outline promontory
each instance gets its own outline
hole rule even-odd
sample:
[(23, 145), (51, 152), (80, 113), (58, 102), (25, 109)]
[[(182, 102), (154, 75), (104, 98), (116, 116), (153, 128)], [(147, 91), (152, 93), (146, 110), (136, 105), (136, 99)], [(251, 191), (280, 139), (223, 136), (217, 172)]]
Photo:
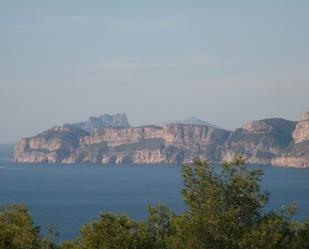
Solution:
[(110, 115), (106, 114), (99, 117), (91, 117), (88, 121), (74, 124), (67, 124), (49, 129), (33, 137), (21, 139), (15, 148), (14, 158), (16, 162), (25, 163), (88, 163), (111, 164), (178, 164), (191, 162), (195, 159), (201, 159), (213, 162), (220, 162), (231, 159), (236, 156), (243, 156), (248, 163), (259, 164), (270, 164), (279, 166), (300, 167), (309, 167), (309, 112), (306, 112), (299, 121), (291, 121), (279, 118), (274, 118), (252, 121), (233, 131), (222, 129), (207, 123), (199, 122), (177, 122), (137, 127), (130, 127), (129, 123), (125, 114)]

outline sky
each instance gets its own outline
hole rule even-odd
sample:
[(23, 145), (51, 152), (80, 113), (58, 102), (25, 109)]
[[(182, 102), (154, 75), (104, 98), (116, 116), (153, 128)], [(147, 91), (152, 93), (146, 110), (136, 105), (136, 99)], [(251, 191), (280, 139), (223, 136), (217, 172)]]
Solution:
[(127, 113), (130, 124), (136, 126), (184, 119), (194, 116), (227, 129), (241, 127), (246, 121), (274, 117), (298, 120), (304, 112), (309, 110), (309, 1), (245, 0), (182, 1), (162, 0), (151, 1), (123, 0), (93, 0), (89, 1), (71, 0), (35, 1), (0, 0), (0, 143), (15, 143), (22, 137), (32, 136), (55, 125), (86, 120), (91, 116), (97, 116), (106, 113)]

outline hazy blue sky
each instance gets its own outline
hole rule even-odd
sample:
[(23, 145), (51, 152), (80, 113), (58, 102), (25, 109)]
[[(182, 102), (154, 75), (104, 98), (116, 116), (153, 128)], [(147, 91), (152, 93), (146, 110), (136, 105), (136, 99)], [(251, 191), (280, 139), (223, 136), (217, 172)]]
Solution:
[(70, 0), (36, 1), (0, 0), (0, 142), (16, 142), (20, 137), (33, 135), (56, 124), (86, 120), (91, 115), (126, 112), (132, 125), (138, 125), (183, 119), (193, 116), (229, 129), (241, 126), (244, 122), (274, 116), (297, 120), (303, 112), (309, 110), (309, 0), (271, 1), (236, 1), (176, 0), (136, 1), (132, 0), (114, 1), (95, 0), (87, 1)]

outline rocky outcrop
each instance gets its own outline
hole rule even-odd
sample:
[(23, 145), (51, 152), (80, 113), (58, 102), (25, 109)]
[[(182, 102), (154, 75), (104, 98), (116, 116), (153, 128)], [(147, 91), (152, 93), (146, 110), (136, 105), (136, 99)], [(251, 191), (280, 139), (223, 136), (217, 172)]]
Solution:
[(286, 156), (282, 157), (280, 157), (276, 158), (271, 161), (271, 164), (275, 166), (289, 167), (304, 168), (308, 168), (309, 166), (308, 162), (309, 158), (308, 156), (304, 157)]
[(98, 117), (90, 117), (88, 121), (77, 123), (69, 124), (65, 124), (66, 127), (74, 127), (79, 128), (85, 130), (89, 132), (96, 128), (113, 127), (130, 127), (127, 117), (125, 113), (120, 113), (122, 114), (112, 114), (114, 115), (106, 114), (102, 115)]
[[(162, 127), (156, 126), (135, 127), (131, 128), (110, 127), (92, 130), (91, 134), (81, 129), (73, 127), (57, 127), (40, 134), (35, 137), (22, 139), (16, 147), (15, 154), (15, 158), (17, 162), (77, 163), (77, 162), (90, 163), (149, 163), (175, 164), (192, 161), (193, 159), (200, 158), (214, 161), (219, 160), (216, 148), (225, 141), (229, 135), (228, 131), (211, 127), (179, 124), (169, 124)], [(75, 137), (75, 141), (71, 140), (67, 141), (66, 137), (71, 137)], [(56, 130), (60, 131), (55, 133)]]
[(292, 134), (293, 142), (289, 144), (286, 148), (284, 148), (279, 156), (271, 160), (272, 165), (284, 166), (288, 166), (308, 168), (309, 166), (309, 112), (306, 112), (297, 124), (295, 129)]
[(268, 119), (250, 122), (246, 123), (243, 127), (232, 132), (221, 150), (221, 158), (228, 161), (232, 160), (236, 156), (241, 156), (247, 159), (247, 162), (257, 164), (269, 164), (273, 158), (281, 154), (281, 151), (293, 141), (291, 134), (295, 128), (296, 122), (286, 120), (277, 118)]
[(22, 139), (15, 148), (15, 158), (16, 162), (80, 163), (123, 164), (127, 163), (150, 164), (178, 164), (191, 162), (195, 159), (201, 159), (213, 162), (219, 162), (232, 159), (236, 156), (243, 156), (250, 163), (298, 167), (309, 167), (308, 113), (298, 122), (290, 121), (277, 118), (260, 120), (246, 123), (243, 127), (233, 131), (229, 131), (205, 125), (185, 124), (172, 123), (159, 126), (129, 127), (95, 127), (89, 133), (90, 126), (78, 127), (74, 125), (67, 125), (50, 129), (34, 137)]
[(309, 140), (309, 112), (306, 112), (301, 119), (297, 124), (296, 128), (293, 133), (293, 136), (292, 134), (295, 143), (299, 143), (304, 141)]
[(16, 145), (14, 155), (16, 162), (47, 162), (51, 163), (64, 162), (68, 160), (68, 157), (78, 149), (80, 143), (80, 139), (85, 136), (89, 135), (89, 133), (81, 129), (73, 127), (66, 127), (55, 127), (49, 130), (43, 132), (34, 137), (30, 138), (24, 138)]

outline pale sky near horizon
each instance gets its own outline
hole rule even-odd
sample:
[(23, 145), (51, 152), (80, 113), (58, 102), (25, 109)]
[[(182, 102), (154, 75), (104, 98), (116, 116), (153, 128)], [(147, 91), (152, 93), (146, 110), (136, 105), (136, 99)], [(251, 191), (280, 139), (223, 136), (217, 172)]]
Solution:
[(130, 0), (115, 1), (93, 0), (89, 1), (75, 0), (34, 1), (0, 0), (0, 143), (15, 142), (21, 137), (31, 136), (55, 125), (86, 120), (90, 116), (112, 113), (126, 112), (132, 126), (184, 119), (194, 116), (223, 128), (232, 129), (242, 126), (246, 121), (274, 117), (298, 120), (302, 113), (309, 110), (309, 1), (295, 0), (286, 1), (264, 0), (248, 1), (198, 0), (192, 1), (170, 0), (144, 1)]

